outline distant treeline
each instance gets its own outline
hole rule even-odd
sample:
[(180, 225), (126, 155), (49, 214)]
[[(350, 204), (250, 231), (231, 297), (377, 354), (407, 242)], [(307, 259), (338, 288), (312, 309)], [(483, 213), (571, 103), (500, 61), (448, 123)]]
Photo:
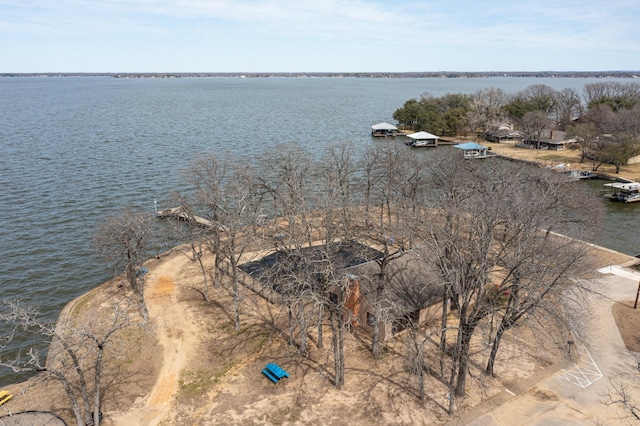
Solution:
[(350, 72), (346, 73), (332, 72), (275, 72), (253, 73), (231, 72), (191, 72), (169, 73), (164, 72), (148, 73), (89, 73), (75, 72), (56, 73), (52, 72), (42, 73), (0, 73), (0, 77), (64, 77), (97, 76), (119, 78), (175, 78), (198, 77), (225, 77), (248, 78), (292, 77), (299, 78), (309, 77), (356, 78), (478, 78), (503, 77), (586, 78), (640, 78), (640, 70), (635, 71), (549, 71), (487, 72), (451, 72), (447, 71), (429, 72)]

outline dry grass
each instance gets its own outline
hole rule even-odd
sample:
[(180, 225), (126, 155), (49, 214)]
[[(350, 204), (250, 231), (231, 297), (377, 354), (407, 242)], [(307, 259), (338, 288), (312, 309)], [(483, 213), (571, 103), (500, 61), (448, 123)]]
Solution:
[[(572, 169), (583, 170), (592, 170), (592, 162), (586, 159), (584, 163), (580, 163), (581, 151), (578, 149), (568, 149), (561, 151), (538, 150), (515, 147), (514, 142), (500, 143), (494, 143), (482, 141), (483, 145), (491, 147), (491, 152), (512, 158), (534, 162), (544, 167), (548, 166), (551, 167), (562, 163), (570, 165)], [(615, 175), (615, 166), (607, 164), (600, 165), (595, 173), (600, 174), (628, 179), (634, 181), (640, 181), (640, 163), (622, 166), (619, 174)]]
[(624, 343), (627, 349), (632, 352), (640, 353), (640, 305), (637, 310), (633, 308), (634, 304), (634, 301), (624, 301), (626, 302), (615, 303), (612, 308), (612, 312), (618, 328), (622, 337)]

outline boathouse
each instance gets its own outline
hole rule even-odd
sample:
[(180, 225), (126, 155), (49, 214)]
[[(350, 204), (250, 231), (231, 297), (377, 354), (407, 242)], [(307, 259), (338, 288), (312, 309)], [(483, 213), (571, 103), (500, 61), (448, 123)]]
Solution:
[(472, 159), (479, 158), (488, 158), (488, 149), (486, 146), (480, 145), (474, 142), (467, 142), (469, 143), (458, 144), (453, 147), (463, 150), (464, 158)]
[(384, 122), (371, 126), (372, 130), (372, 137), (389, 137), (396, 136), (400, 133), (397, 127), (388, 123)]
[(439, 137), (430, 133), (423, 131), (419, 131), (421, 132), (413, 133), (406, 136), (411, 139), (406, 144), (413, 147), (437, 147), (438, 145)]

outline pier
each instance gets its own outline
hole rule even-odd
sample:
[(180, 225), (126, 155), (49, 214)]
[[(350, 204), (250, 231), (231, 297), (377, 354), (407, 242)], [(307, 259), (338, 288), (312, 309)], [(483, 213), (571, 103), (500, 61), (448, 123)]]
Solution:
[(206, 229), (210, 229), (215, 227), (219, 227), (223, 232), (225, 228), (219, 225), (217, 225), (213, 222), (206, 218), (191, 214), (189, 214), (183, 206), (178, 206), (172, 208), (161, 210), (155, 209), (156, 216), (159, 218), (169, 218), (192, 223), (199, 227)]

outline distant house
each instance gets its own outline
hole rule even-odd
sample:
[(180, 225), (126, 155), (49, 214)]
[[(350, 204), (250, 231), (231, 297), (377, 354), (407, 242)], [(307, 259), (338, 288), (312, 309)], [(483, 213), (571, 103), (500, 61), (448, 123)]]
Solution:
[(485, 138), (487, 141), (499, 143), (508, 142), (522, 142), (524, 139), (524, 133), (520, 131), (511, 129), (511, 126), (502, 126), (495, 129), (490, 130), (485, 134)]
[(406, 144), (413, 147), (437, 147), (438, 143), (439, 137), (430, 133), (423, 131), (415, 133), (409, 134), (406, 136), (411, 139)]
[(525, 140), (525, 144), (534, 147), (538, 147), (541, 149), (555, 150), (556, 151), (562, 150), (571, 145), (577, 144), (577, 139), (569, 137), (567, 133), (563, 131), (546, 129), (541, 132), (539, 138), (537, 134), (532, 135)]
[(372, 137), (385, 137), (396, 136), (400, 133), (397, 127), (391, 124), (387, 123), (381, 123), (371, 126), (372, 130)]

